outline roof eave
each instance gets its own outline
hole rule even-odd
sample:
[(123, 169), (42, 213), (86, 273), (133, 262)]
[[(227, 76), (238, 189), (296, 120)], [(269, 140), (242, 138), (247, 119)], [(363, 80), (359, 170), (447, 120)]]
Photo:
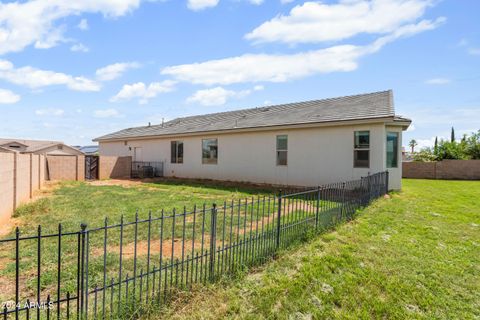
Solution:
[(395, 116), (384, 116), (382, 117), (376, 117), (356, 119), (313, 122), (275, 125), (251, 127), (239, 128), (234, 128), (217, 130), (203, 131), (179, 133), (175, 133), (151, 135), (143, 135), (127, 137), (109, 138), (105, 138), (99, 137), (91, 140), (95, 142), (110, 142), (130, 140), (134, 140), (151, 139), (172, 137), (185, 136), (195, 136), (208, 134), (223, 133), (249, 132), (256, 131), (269, 131), (279, 129), (297, 129), (308, 128), (323, 127), (345, 125), (371, 123), (382, 123), (393, 122)]

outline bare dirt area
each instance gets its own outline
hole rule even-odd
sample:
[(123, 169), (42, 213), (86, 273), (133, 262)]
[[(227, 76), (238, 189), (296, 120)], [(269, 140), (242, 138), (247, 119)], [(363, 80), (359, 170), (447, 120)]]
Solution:
[[(162, 243), (162, 256), (166, 258), (171, 257), (173, 251), (174, 258), (182, 258), (182, 238), (176, 238), (172, 243), (172, 239), (164, 239)], [(135, 244), (133, 242), (122, 246), (122, 256), (127, 259), (133, 259), (135, 254)], [(148, 255), (148, 241), (137, 241), (136, 253), (138, 257)], [(160, 252), (160, 243), (159, 239), (152, 239), (150, 242), (150, 254), (153, 255)], [(183, 250), (185, 257), (191, 253), (192, 247), (192, 239), (185, 239)], [(107, 253), (113, 253), (120, 254), (120, 246), (107, 246)], [(104, 248), (94, 248), (91, 254), (96, 257), (104, 255)], [(195, 246), (195, 251), (200, 251), (201, 247), (201, 239), (196, 239), (194, 246)], [(205, 237), (204, 242), (204, 249), (210, 249), (210, 241), (208, 237)], [(222, 245), (222, 242), (217, 240), (217, 247)]]
[(142, 185), (145, 181), (140, 180), (136, 180), (116, 179), (110, 179), (106, 180), (98, 180), (86, 181), (87, 184), (94, 186), (116, 186), (129, 187)]

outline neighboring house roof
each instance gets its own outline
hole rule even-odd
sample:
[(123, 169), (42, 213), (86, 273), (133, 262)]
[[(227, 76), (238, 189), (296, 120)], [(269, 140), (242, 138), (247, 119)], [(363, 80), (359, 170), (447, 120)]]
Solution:
[(2, 147), (0, 147), (0, 152), (13, 153), (17, 152), (17, 151)]
[(386, 118), (394, 119), (393, 92), (389, 90), (379, 92), (326, 99), (301, 102), (233, 111), (178, 118), (159, 125), (145, 126), (126, 129), (96, 138), (94, 141), (111, 140), (181, 134), (253, 128), (271, 127), (275, 126), (307, 124)]
[[(13, 151), (20, 151), (24, 153), (32, 153), (41, 152), (42, 150), (54, 147), (59, 146), (65, 147), (81, 153), (80, 151), (74, 148), (68, 146), (63, 143), (64, 142), (58, 141), (34, 140), (12, 139), (8, 139), (0, 138), (0, 147)], [(13, 144), (17, 144), (21, 145), (25, 148), (21, 150), (16, 150), (8, 147)]]
[(98, 145), (90, 145), (92, 146), (87, 146), (79, 147), (78, 149), (84, 153), (87, 154), (93, 154), (98, 152), (99, 150), (99, 149)]

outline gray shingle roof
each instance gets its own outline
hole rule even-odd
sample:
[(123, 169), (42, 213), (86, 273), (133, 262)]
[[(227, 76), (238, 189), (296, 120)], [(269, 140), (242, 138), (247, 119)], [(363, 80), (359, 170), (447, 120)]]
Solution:
[(114, 139), (122, 139), (168, 135), (183, 134), (224, 130), (240, 129), (302, 124), (322, 123), (329, 122), (394, 117), (393, 95), (391, 90), (380, 92), (301, 102), (218, 113), (178, 118), (167, 122), (163, 125), (155, 125), (130, 128), (102, 136), (93, 140), (98, 141)]

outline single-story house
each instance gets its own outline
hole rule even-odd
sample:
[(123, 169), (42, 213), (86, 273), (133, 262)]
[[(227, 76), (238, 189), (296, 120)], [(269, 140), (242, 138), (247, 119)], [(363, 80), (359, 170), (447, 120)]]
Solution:
[(381, 92), (286, 104), (179, 118), (161, 124), (130, 128), (102, 136), (93, 140), (99, 142), (99, 155), (114, 156), (132, 156), (134, 161), (164, 161), (164, 175), (168, 176), (254, 182), (281, 185), (314, 186), (333, 182), (346, 181), (386, 170), (390, 171), (390, 189), (400, 189), (402, 173), (402, 132), (409, 127), (411, 120), (396, 115), (394, 109), (392, 90)]
[(57, 141), (32, 140), (14, 139), (10, 139), (0, 138), (0, 150), (7, 151), (23, 153), (27, 154), (29, 153), (33, 154), (52, 155), (83, 155), (83, 152), (77, 149), (64, 144), (63, 142)]

